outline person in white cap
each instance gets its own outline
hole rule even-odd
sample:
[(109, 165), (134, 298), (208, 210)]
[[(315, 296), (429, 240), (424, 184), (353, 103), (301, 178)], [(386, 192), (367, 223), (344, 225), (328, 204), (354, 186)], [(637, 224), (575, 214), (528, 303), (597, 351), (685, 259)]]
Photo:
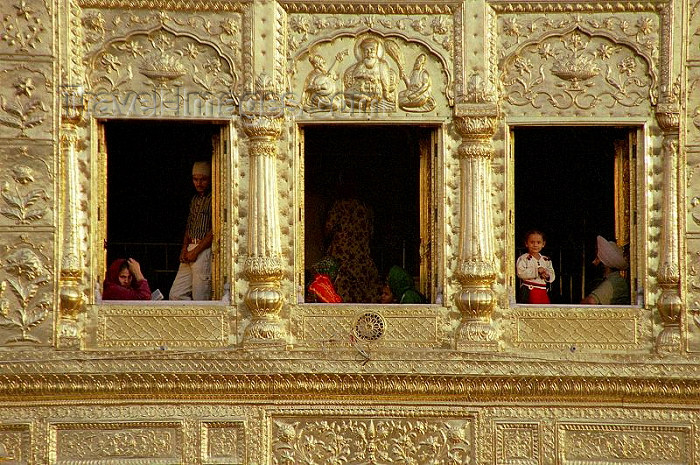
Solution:
[(211, 246), (213, 241), (212, 218), (211, 165), (209, 161), (198, 161), (193, 164), (192, 173), (192, 181), (197, 192), (191, 201), (183, 242), (179, 259), (180, 263), (178, 271), (169, 294), (170, 300), (211, 300)]
[(582, 300), (581, 304), (604, 305), (630, 305), (630, 289), (627, 280), (621, 275), (620, 270), (627, 269), (628, 265), (623, 255), (621, 248), (613, 241), (608, 241), (601, 236), (597, 236), (597, 255), (592, 264), (604, 266), (604, 281)]

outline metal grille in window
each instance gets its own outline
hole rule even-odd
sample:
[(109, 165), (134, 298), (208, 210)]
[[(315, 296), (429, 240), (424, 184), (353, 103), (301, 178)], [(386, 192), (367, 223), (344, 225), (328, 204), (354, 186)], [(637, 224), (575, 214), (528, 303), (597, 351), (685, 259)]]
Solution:
[(380, 314), (373, 312), (365, 312), (357, 319), (354, 330), (354, 333), (357, 339), (369, 342), (379, 340), (385, 334), (386, 323), (384, 319)]

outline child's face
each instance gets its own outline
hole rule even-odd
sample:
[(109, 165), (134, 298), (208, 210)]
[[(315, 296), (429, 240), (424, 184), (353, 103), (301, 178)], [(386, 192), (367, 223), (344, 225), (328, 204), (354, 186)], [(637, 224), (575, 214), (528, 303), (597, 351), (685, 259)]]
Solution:
[(382, 303), (387, 304), (393, 303), (394, 297), (389, 285), (384, 285), (380, 299), (381, 304)]
[(539, 254), (544, 247), (545, 246), (545, 242), (540, 234), (534, 233), (529, 235), (527, 239), (525, 244), (527, 249), (530, 254)]

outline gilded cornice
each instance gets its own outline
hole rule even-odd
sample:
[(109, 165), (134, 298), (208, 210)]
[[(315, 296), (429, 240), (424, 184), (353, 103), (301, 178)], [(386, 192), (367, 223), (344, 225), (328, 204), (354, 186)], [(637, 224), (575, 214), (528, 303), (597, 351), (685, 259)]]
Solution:
[(86, 8), (119, 9), (148, 9), (178, 11), (199, 11), (244, 12), (248, 4), (253, 2), (240, 1), (210, 0), (212, 1), (202, 0), (78, 0), (79, 7)]
[(564, 13), (577, 12), (584, 13), (629, 12), (639, 12), (660, 11), (668, 6), (668, 2), (664, 1), (656, 2), (513, 2), (506, 0), (501, 1), (492, 1), (487, 2), (496, 13)]
[(57, 374), (28, 374), (0, 375), (0, 400), (7, 402), (114, 399), (207, 400), (254, 400), (262, 398), (284, 400), (335, 399), (414, 401), (432, 401), (473, 402), (485, 401), (522, 402), (607, 402), (684, 404), (697, 405), (700, 400), (700, 379), (596, 377), (526, 376), (461, 376), (406, 374), (326, 374), (304, 373), (262, 374), (158, 373), (110, 373), (91, 374), (75, 373)]
[(288, 13), (319, 13), (342, 14), (451, 14), (460, 7), (461, 2), (427, 2), (423, 1), (413, 2), (409, 1), (395, 2), (329, 2), (324, 0), (290, 1), (283, 0), (279, 2)]

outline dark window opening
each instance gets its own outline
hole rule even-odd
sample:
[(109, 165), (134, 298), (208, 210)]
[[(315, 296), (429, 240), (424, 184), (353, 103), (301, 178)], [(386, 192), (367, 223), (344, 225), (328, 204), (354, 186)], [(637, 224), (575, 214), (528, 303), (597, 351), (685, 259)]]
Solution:
[[(527, 251), (524, 246), (524, 234), (531, 229), (542, 230), (546, 236), (546, 247), (541, 253), (552, 258), (556, 277), (549, 290), (551, 304), (578, 304), (603, 278), (599, 268), (590, 263), (596, 258), (596, 237), (600, 235), (621, 245), (629, 263), (631, 218), (630, 198), (634, 193), (629, 184), (634, 177), (634, 163), (630, 161), (634, 156), (634, 129), (613, 127), (519, 127), (513, 129), (514, 147), (515, 238), (516, 258)], [(515, 286), (519, 285), (516, 275)]]
[(179, 257), (190, 201), (195, 192), (192, 182), (191, 170), (194, 161), (208, 159), (212, 157), (212, 139), (219, 131), (218, 125), (187, 122), (109, 121), (104, 123), (107, 154), (107, 267), (114, 259), (131, 257), (138, 261), (152, 291), (159, 288), (166, 299), (179, 265)]
[[(373, 228), (369, 239), (370, 257), (378, 273), (377, 292), (365, 293), (362, 302), (377, 303), (382, 285), (392, 265), (402, 266), (414, 279), (415, 288), (429, 295), (429, 286), (424, 281), (421, 289), (421, 221), (426, 221), (425, 213), (421, 213), (421, 179), (426, 179), (425, 173), (421, 176), (421, 169), (426, 170), (426, 163), (421, 164), (421, 157), (428, 160), (430, 129), (410, 126), (377, 126), (307, 126), (304, 130), (305, 254), (306, 286), (310, 278), (312, 266), (331, 250), (334, 234), (326, 228), (335, 200), (352, 197), (368, 207), (373, 216)], [(352, 247), (357, 245), (351, 238)]]

